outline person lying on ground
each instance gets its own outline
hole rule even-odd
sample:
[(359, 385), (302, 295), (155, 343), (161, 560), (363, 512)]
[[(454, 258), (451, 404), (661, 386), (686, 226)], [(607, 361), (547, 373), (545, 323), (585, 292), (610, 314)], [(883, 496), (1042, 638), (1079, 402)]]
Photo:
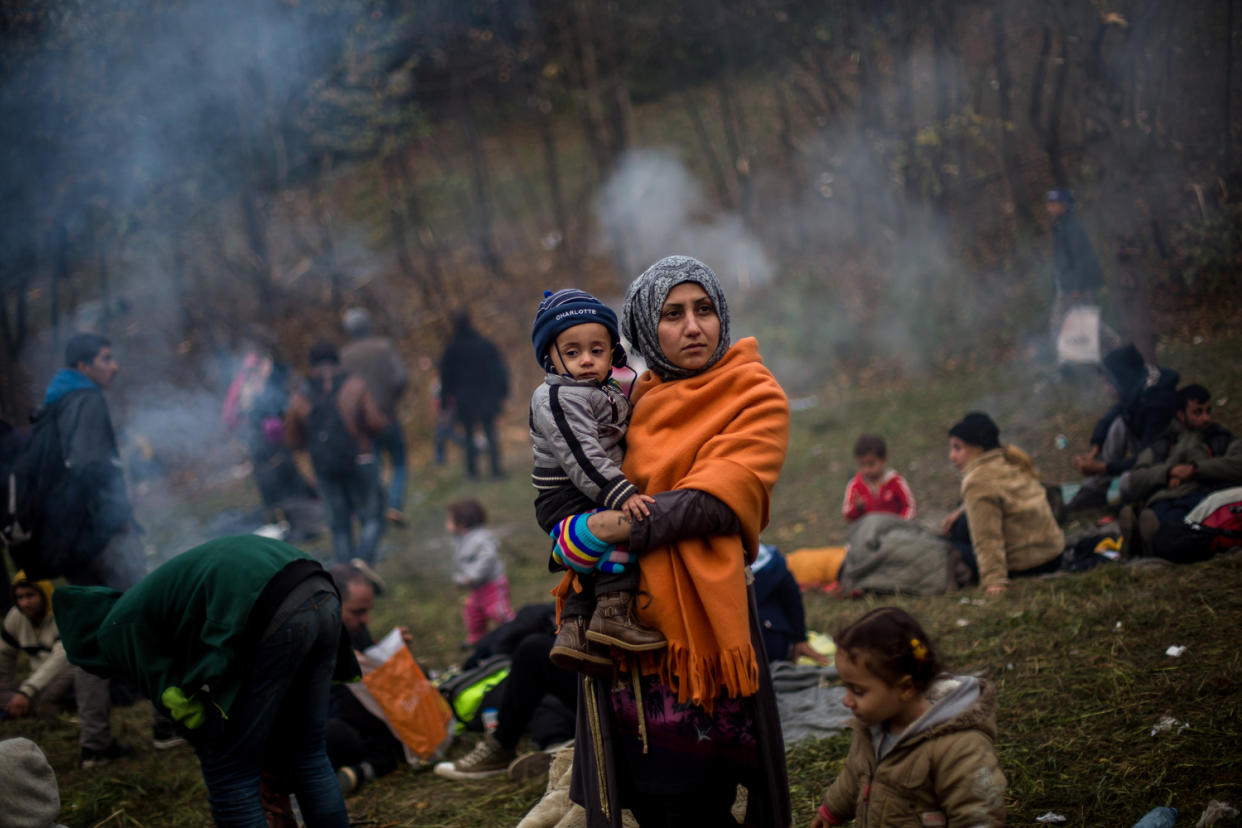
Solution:
[[(30, 715), (56, 715), (61, 709), (74, 685), (74, 670), (68, 661), (52, 609), (52, 583), (46, 580), (31, 581), (20, 570), (14, 578), (11, 591), (14, 605), (5, 615), (0, 632), (0, 707), (11, 719)], [(30, 660), (30, 672), (27, 677), (19, 682), (16, 676), (19, 655), (24, 652)]]
[(221, 827), (266, 825), (261, 779), (269, 773), (277, 790), (295, 792), (307, 828), (348, 828), (349, 816), (325, 750), (324, 731), (331, 682), (356, 680), (361, 675), (341, 620), (341, 601), (331, 578), (313, 558), (275, 539), (246, 535), (212, 540), (172, 558), (125, 593), (104, 587), (60, 587), (54, 594), (62, 637), (70, 662), (95, 673), (130, 677), (159, 710), (174, 718), (199, 757), (214, 822)]
[(887, 447), (883, 438), (873, 434), (863, 434), (856, 441), (853, 452), (859, 471), (847, 484), (842, 509), (846, 522), (853, 522), (869, 512), (889, 512), (907, 520), (913, 520), (916, 514), (915, 498), (910, 488), (902, 476), (887, 465)]
[(942, 528), (962, 553), (963, 561), (977, 573), (981, 585), (989, 595), (1003, 594), (1011, 578), (1031, 576), (1060, 570), (1060, 558), (1065, 546), (1063, 533), (1055, 520), (1044, 488), (1028, 455), (1013, 445), (1001, 446), (996, 423), (984, 412), (970, 412), (949, 430), (950, 460), (963, 476), (961, 487), (963, 506), (947, 518)]
[[(404, 757), (403, 746), (384, 720), (374, 715), (364, 706), (347, 686), (336, 684), (331, 689), (328, 716), (325, 726), (325, 740), (327, 753), (342, 793), (347, 796), (356, 792), (366, 783), (394, 771)], [(330, 573), (341, 597), (343, 626), (360, 665), (368, 664), (364, 652), (376, 643), (368, 627), (376, 592), (375, 582), (363, 568), (349, 564), (332, 566)], [(406, 644), (411, 643), (411, 636), (406, 628), (398, 627)]]
[(1122, 501), (1129, 500), (1128, 472), (1134, 464), (1138, 453), (1163, 433), (1177, 408), (1176, 389), (1179, 376), (1176, 371), (1146, 364), (1135, 346), (1131, 344), (1109, 352), (1101, 361), (1101, 370), (1117, 399), (1113, 406), (1098, 420), (1091, 435), (1089, 452), (1075, 456), (1071, 463), (1085, 478), (1081, 488), (1066, 506), (1067, 512), (1105, 507), (1111, 478), (1120, 476)]
[(1177, 391), (1178, 409), (1166, 432), (1140, 453), (1130, 474), (1129, 490), (1138, 505), (1128, 505), (1123, 510), (1121, 521), (1124, 536), (1123, 551), (1128, 556), (1150, 554), (1152, 540), (1160, 525), (1182, 521), (1195, 506), (1213, 491), (1242, 484), (1242, 441), (1213, 420), (1211, 395), (1203, 385), (1190, 384)]

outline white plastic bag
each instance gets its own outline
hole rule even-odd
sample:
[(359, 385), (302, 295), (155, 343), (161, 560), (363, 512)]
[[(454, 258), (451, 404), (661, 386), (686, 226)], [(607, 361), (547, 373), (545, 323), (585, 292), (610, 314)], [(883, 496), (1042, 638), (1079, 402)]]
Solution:
[(1069, 309), (1063, 321), (1057, 343), (1058, 363), (1093, 364), (1100, 362), (1100, 309), (1098, 305), (1078, 305)]

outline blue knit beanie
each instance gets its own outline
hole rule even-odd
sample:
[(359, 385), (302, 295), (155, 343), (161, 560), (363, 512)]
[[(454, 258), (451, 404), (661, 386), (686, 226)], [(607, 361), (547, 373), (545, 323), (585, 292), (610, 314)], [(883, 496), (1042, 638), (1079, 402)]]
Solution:
[(625, 364), (626, 358), (624, 349), (621, 345), (617, 317), (614, 311), (592, 295), (584, 291), (570, 288), (554, 292), (546, 290), (537, 310), (532, 327), (532, 341), (537, 362), (547, 371), (554, 371), (548, 352), (559, 334), (567, 329), (581, 324), (596, 323), (603, 325), (611, 336), (613, 348), (612, 364), (619, 367)]

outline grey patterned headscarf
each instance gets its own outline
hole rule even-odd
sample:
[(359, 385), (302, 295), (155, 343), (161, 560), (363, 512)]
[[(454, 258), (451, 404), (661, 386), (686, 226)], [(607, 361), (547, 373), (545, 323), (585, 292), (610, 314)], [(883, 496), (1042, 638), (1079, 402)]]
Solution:
[[(676, 380), (699, 374), (711, 368), (723, 356), (730, 346), (729, 313), (724, 294), (717, 277), (709, 267), (692, 257), (677, 255), (664, 258), (652, 265), (629, 285), (624, 304), (622, 319), (622, 333), (646, 361), (651, 370), (664, 380)], [(701, 369), (690, 371), (672, 364), (661, 350), (658, 337), (658, 326), (663, 305), (672, 289), (684, 282), (692, 282), (701, 286), (714, 304), (720, 323), (720, 339), (715, 351)]]

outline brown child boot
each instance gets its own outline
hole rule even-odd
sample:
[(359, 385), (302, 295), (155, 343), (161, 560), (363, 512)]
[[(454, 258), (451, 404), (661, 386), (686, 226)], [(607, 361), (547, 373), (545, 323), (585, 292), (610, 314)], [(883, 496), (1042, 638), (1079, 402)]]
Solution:
[(562, 617), (561, 625), (549, 654), (550, 661), (559, 668), (574, 672), (578, 672), (596, 678), (604, 679), (611, 678), (614, 668), (611, 658), (600, 650), (587, 639), (584, 619), (580, 616)]
[(668, 646), (663, 634), (639, 621), (634, 612), (634, 596), (627, 592), (611, 592), (598, 595), (596, 608), (585, 635), (589, 641), (610, 645), (626, 651), (635, 652), (658, 650)]

